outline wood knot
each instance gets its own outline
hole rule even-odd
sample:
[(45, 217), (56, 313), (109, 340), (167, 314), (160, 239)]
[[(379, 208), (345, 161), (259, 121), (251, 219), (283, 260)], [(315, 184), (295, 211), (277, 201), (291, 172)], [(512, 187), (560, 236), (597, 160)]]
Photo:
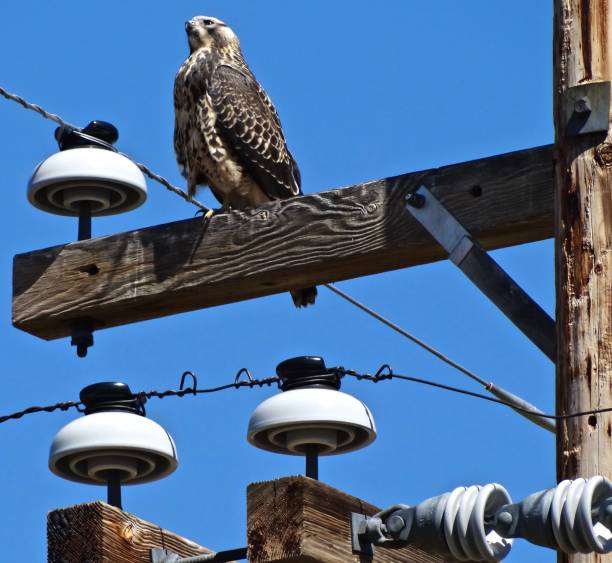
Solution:
[(122, 529), (121, 534), (122, 539), (128, 543), (131, 544), (135, 543), (134, 542), (134, 535), (135, 535), (133, 523), (130, 523)]
[(267, 221), (269, 218), (269, 213), (267, 210), (263, 210), (259, 212), (257, 216), (259, 220), (263, 221)]
[(600, 166), (605, 167), (612, 167), (612, 144), (607, 142), (599, 145), (595, 148), (595, 157), (596, 161)]
[(365, 208), (367, 213), (372, 213), (376, 211), (378, 206), (377, 205), (376, 203), (368, 203)]

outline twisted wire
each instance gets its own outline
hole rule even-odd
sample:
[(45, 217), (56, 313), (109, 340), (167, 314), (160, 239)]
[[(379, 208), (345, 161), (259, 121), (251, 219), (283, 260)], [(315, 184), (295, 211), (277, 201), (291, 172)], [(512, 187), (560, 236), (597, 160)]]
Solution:
[[(142, 391), (134, 393), (133, 397), (137, 400), (144, 413), (144, 404), (149, 398), (182, 397), (186, 395), (193, 395), (208, 394), (223, 391), (231, 388), (238, 389), (244, 387), (252, 388), (257, 387), (269, 386), (280, 381), (279, 377), (271, 377), (258, 380), (258, 379), (241, 380), (235, 379), (234, 382), (215, 387), (201, 389), (197, 389), (197, 381), (194, 376), (194, 386), (186, 388), (175, 389), (171, 389), (163, 391)], [(52, 412), (58, 410), (66, 411), (71, 408), (76, 408), (78, 411), (83, 402), (61, 402), (51, 405), (42, 407), (38, 406), (33, 406), (17, 412), (8, 415), (0, 416), (0, 424), (13, 419), (19, 419), (26, 415), (42, 412)], [(186, 371), (181, 380), (184, 381), (184, 376), (188, 373), (194, 375)]]
[(26, 109), (31, 110), (41, 115), (41, 116), (54, 122), (62, 127), (74, 129), (79, 129), (65, 121), (59, 116), (49, 112), (40, 106), (36, 104), (29, 102), (22, 97), (16, 94), (9, 92), (0, 86), (0, 95), (9, 100), (16, 102)]
[(0, 423), (3, 423), (9, 420), (15, 419), (19, 419), (26, 415), (41, 412), (53, 412), (56, 410), (60, 410), (65, 411), (71, 408), (77, 408), (83, 403), (79, 402), (61, 402), (53, 405), (45, 406), (44, 407), (36, 406), (29, 407), (23, 410), (8, 415), (0, 416)]
[[(214, 393), (230, 389), (262, 387), (280, 383), (280, 378), (276, 376), (260, 379), (254, 379), (246, 368), (241, 368), (235, 377), (234, 382), (214, 387), (201, 389), (197, 388), (197, 380), (192, 372), (186, 372), (182, 375), (180, 389), (141, 391), (134, 394), (134, 398), (139, 399), (142, 405), (150, 398), (183, 397), (187, 395), (197, 395)], [(533, 415), (533, 411), (519, 407), (508, 402), (475, 392), (429, 380), (411, 376), (394, 373), (388, 364), (383, 364), (374, 374), (362, 373), (342, 367), (332, 368), (341, 377), (349, 376), (359, 381), (363, 380), (377, 383), (381, 381), (394, 379), (417, 383), (480, 399), (509, 407), (513, 410)], [(0, 423), (13, 419), (18, 419), (26, 415), (41, 412), (52, 412), (56, 410), (67, 410), (71, 408), (78, 408), (83, 404), (80, 402), (63, 402), (43, 407), (33, 406), (9, 415), (0, 416)], [(607, 412), (612, 412), (612, 407), (603, 408), (558, 415), (538, 413), (541, 417), (554, 420), (564, 420), (578, 417), (594, 415)], [(191, 375), (193, 379), (193, 386), (185, 388), (183, 386), (186, 375)], [(242, 374), (246, 374), (248, 379), (244, 380), (240, 379)]]
[(182, 397), (186, 395), (193, 395), (206, 394), (218, 392), (233, 388), (236, 389), (244, 387), (252, 388), (256, 386), (261, 388), (265, 385), (269, 386), (280, 381), (280, 378), (276, 377), (271, 377), (259, 380), (254, 379), (246, 381), (234, 381), (234, 382), (211, 388), (199, 389), (191, 387), (189, 388), (174, 390), (142, 392), (142, 395), (148, 399), (151, 398), (158, 398), (162, 399), (166, 397)]
[(35, 112), (45, 118), (54, 122), (63, 128), (72, 130), (80, 136), (105, 147), (128, 159), (136, 165), (146, 176), (162, 185), (168, 190), (177, 195), (189, 203), (191, 203), (206, 212), (211, 210), (183, 190), (176, 186), (160, 175), (154, 172), (145, 165), (135, 160), (112, 145), (101, 140), (83, 133), (80, 128), (69, 123), (59, 116), (48, 111), (39, 105), (28, 101), (16, 94), (9, 92), (0, 86), (0, 95), (9, 100), (17, 103), (24, 108)]

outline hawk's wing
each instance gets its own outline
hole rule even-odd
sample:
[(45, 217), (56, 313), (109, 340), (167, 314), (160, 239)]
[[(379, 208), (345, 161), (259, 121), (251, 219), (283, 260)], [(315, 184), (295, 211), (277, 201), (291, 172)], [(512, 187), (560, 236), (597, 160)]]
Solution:
[(216, 116), (216, 124), (221, 134), (235, 151), (244, 167), (266, 194), (272, 199), (284, 199), (301, 193), (301, 182), (299, 169), (286, 145), (280, 122), (273, 105), (264, 91), (251, 74), (222, 64), (215, 69), (210, 78), (208, 91)]

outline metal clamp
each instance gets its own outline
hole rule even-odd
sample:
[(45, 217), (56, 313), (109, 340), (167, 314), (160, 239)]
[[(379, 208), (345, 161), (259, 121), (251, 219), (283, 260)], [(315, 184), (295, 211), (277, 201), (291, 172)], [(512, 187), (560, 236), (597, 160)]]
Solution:
[(449, 253), (449, 258), (551, 361), (556, 362), (556, 344), (555, 321), (521, 289), (515, 281), (500, 267), (459, 222), (425, 186), (421, 186), (416, 192), (408, 196), (406, 209), (438, 242)]

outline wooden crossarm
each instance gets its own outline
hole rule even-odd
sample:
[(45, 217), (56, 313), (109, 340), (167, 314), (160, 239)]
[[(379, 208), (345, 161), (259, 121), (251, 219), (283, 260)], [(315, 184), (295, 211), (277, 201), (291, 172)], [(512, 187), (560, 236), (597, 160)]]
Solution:
[(488, 250), (549, 238), (553, 233), (552, 149), (548, 146), (427, 170), (264, 205), (257, 209), (214, 216), (204, 232), (202, 219), (196, 218), (21, 254), (14, 257), (13, 294), (13, 325), (47, 340), (70, 335), (75, 319), (90, 319), (96, 329), (100, 329), (282, 292), (291, 289), (362, 276), (444, 259), (444, 251), (405, 210), (405, 196), (424, 184)]

